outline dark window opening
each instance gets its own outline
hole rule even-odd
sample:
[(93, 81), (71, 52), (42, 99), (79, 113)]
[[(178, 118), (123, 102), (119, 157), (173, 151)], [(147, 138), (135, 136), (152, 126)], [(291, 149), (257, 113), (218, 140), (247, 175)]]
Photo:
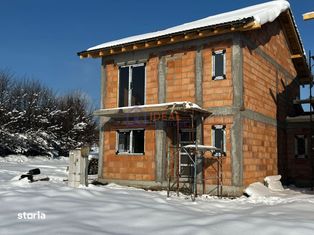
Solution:
[(119, 73), (119, 107), (123, 107), (137, 105), (144, 105), (145, 99), (145, 64), (141, 65), (121, 67), (120, 66)]
[(144, 103), (144, 98), (145, 80), (145, 67), (143, 66), (136, 66), (138, 67), (133, 67), (132, 72), (132, 100), (131, 105), (143, 105)]
[(130, 150), (130, 133), (132, 132), (128, 131), (124, 131), (120, 132), (118, 130), (118, 152), (123, 152), (128, 153)]
[(119, 70), (119, 107), (123, 107), (128, 106), (129, 88), (129, 67), (121, 67)]
[(214, 155), (217, 156), (226, 155), (226, 135), (225, 126), (223, 125), (216, 125), (212, 127), (212, 138), (213, 146), (219, 149), (219, 150), (214, 152)]
[(225, 69), (226, 63), (225, 55), (226, 51), (224, 50), (220, 50), (218, 51), (214, 51), (212, 54), (212, 74), (213, 80), (218, 80), (225, 79), (226, 77), (226, 73)]
[(295, 157), (298, 158), (307, 158), (307, 137), (304, 135), (296, 135), (295, 138)]
[(133, 147), (134, 153), (144, 153), (144, 130), (134, 130), (133, 133)]

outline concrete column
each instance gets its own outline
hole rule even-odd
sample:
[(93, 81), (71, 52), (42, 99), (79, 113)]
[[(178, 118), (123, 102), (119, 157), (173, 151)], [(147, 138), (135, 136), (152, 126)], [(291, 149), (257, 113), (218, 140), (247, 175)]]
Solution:
[(166, 145), (166, 137), (167, 139), (166, 131), (166, 127), (165, 122), (161, 121), (157, 121), (156, 123), (155, 138), (156, 151), (155, 156), (156, 182), (163, 182), (166, 178), (166, 168), (165, 170), (166, 162), (166, 152), (167, 154)]
[[(202, 117), (198, 116), (196, 118), (196, 141), (198, 145), (202, 145), (203, 143), (203, 124)], [(203, 165), (202, 164), (202, 160), (198, 160), (197, 167), (197, 178), (200, 182), (201, 181), (203, 177), (202, 172)]]
[(80, 185), (87, 186), (88, 186), (88, 154), (89, 156), (90, 148), (88, 147), (82, 147), (80, 150)]
[(244, 110), (243, 85), (243, 55), (241, 39), (239, 34), (235, 34), (233, 39), (232, 54), (232, 69), (233, 91), (233, 108), (235, 112), (234, 119), (231, 131), (231, 138), (232, 170), (232, 185), (239, 187), (243, 186), (243, 129), (242, 131), (243, 120), (241, 112)]
[[(100, 117), (99, 124), (99, 151), (98, 170), (98, 178), (103, 178), (103, 168), (104, 154), (103, 150), (104, 140), (104, 117)], [(101, 94), (100, 109), (104, 109), (105, 107), (105, 101), (104, 103), (106, 96), (106, 80), (107, 82), (106, 75), (106, 66), (104, 62), (105, 61), (102, 61), (101, 72)]]
[(158, 73), (158, 102), (161, 103), (165, 103), (166, 101), (166, 66), (165, 57), (163, 56), (159, 58)]
[(69, 168), (68, 185), (71, 187), (79, 187), (79, 185), (82, 185), (87, 186), (88, 184), (88, 157), (89, 149), (88, 147), (84, 147), (79, 149), (71, 150), (69, 154)]
[(243, 110), (244, 108), (244, 99), (243, 95), (244, 95), (243, 74), (243, 53), (241, 40), (240, 35), (236, 34), (233, 40), (232, 53), (232, 70), (233, 90), (233, 105), (234, 107), (240, 109), (238, 110)]
[(198, 104), (201, 108), (203, 105), (203, 92), (202, 88), (203, 74), (203, 64), (202, 53), (202, 49), (200, 48), (196, 50), (195, 67), (195, 90), (196, 104)]
[(202, 145), (203, 143), (203, 124), (202, 117), (198, 116), (196, 118), (196, 138), (197, 144), (198, 144)]

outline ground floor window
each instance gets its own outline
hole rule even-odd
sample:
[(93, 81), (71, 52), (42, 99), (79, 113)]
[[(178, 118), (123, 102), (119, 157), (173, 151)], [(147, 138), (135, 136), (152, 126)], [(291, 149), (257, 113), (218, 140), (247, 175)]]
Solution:
[(117, 154), (144, 154), (144, 129), (138, 129), (134, 130), (118, 130), (117, 133)]
[(298, 158), (307, 158), (307, 148), (308, 150), (307, 144), (308, 146), (307, 137), (304, 135), (295, 135), (295, 157)]
[(226, 127), (223, 125), (214, 125), (212, 128), (212, 145), (215, 147), (220, 149), (220, 151), (218, 151), (214, 152), (214, 155), (217, 156), (225, 156), (226, 154)]

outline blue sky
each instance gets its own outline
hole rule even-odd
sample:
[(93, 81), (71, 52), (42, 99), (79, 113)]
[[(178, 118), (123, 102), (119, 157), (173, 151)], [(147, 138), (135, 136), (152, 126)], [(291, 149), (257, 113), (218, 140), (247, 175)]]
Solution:
[[(60, 94), (73, 90), (80, 90), (87, 94), (97, 108), (100, 94), (100, 59), (88, 59), (80, 60), (76, 53), (92, 46), (111, 40), (162, 29), (216, 14), (264, 2), (264, 0), (241, 0), (237, 1), (231, 0), (161, 0), (157, 1), (131, 0), (54, 0), (0, 0), (0, 7), (1, 11), (0, 18), (0, 69), (7, 69), (19, 77), (26, 77), (39, 80)], [(314, 0), (289, 0), (306, 50), (314, 50), (314, 21), (302, 21), (302, 14), (314, 10)]]

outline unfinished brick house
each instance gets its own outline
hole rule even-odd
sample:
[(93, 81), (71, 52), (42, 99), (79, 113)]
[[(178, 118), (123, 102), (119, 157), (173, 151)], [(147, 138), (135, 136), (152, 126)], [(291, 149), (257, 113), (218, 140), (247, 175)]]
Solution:
[[(105, 43), (78, 53), (81, 58), (102, 58), (101, 101), (101, 109), (95, 112), (101, 119), (100, 145), (99, 181), (146, 187), (163, 186), (167, 185), (168, 176), (188, 177), (190, 164), (182, 152), (178, 151), (179, 147), (192, 143), (218, 147), (221, 151), (203, 155), (205, 159), (213, 156), (220, 157), (222, 164), (221, 174), (224, 194), (241, 195), (244, 187), (253, 182), (262, 181), (265, 176), (286, 172), (285, 163), (287, 152), (287, 142), (286, 117), (296, 112), (292, 101), (299, 96), (299, 84), (308, 82), (310, 76), (302, 45), (288, 1), (273, 1), (206, 18), (164, 30)], [(216, 174), (210, 166), (212, 162), (205, 160), (201, 162), (203, 170), (201, 176), (206, 192), (217, 182), (217, 178), (211, 176)]]

